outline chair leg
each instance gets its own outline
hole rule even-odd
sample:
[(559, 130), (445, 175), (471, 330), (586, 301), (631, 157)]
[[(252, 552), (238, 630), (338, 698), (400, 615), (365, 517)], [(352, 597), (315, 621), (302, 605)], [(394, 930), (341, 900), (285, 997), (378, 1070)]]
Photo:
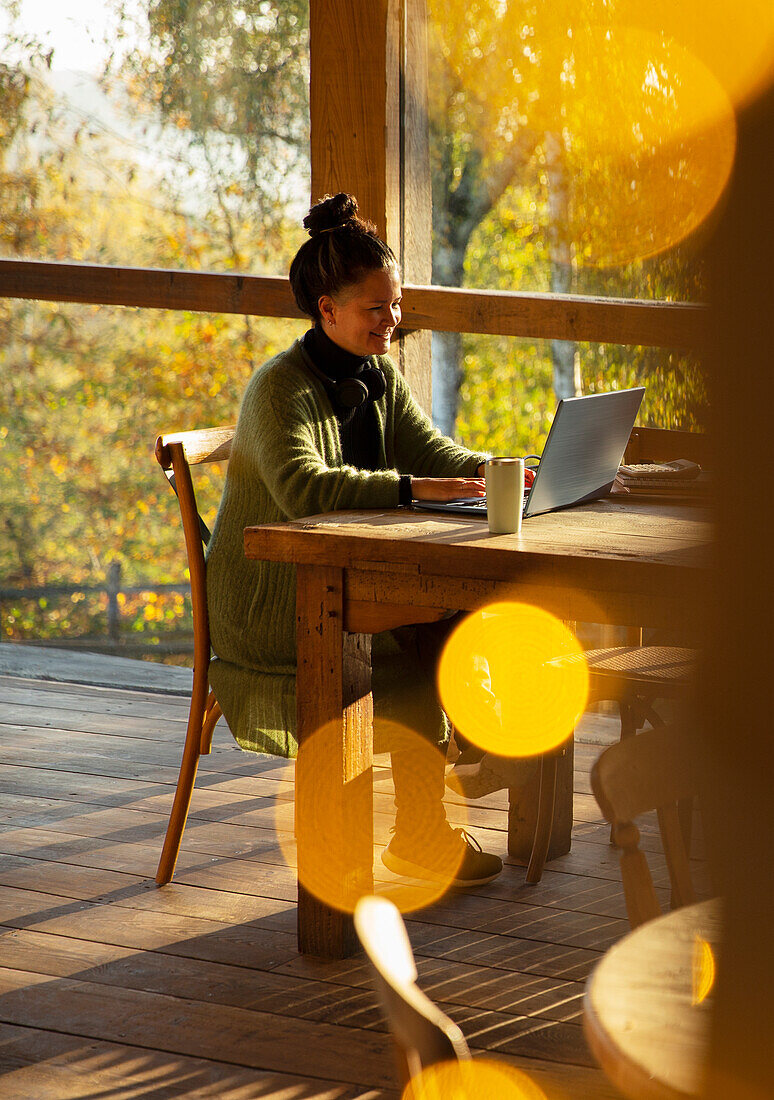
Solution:
[(653, 729), (663, 727), (666, 723), (649, 703), (644, 706), (644, 717), (650, 724)]
[[(630, 737), (635, 736), (638, 728), (638, 716), (636, 710), (636, 703), (623, 699), (619, 699), (619, 710), (621, 725), (620, 740), (622, 741)], [(611, 826), (609, 838), (609, 842), (612, 846), (617, 847), (614, 835), (614, 828)]]
[(623, 740), (636, 734), (638, 727), (637, 718), (634, 703), (623, 699), (619, 701), (619, 710), (621, 725), (620, 739)]
[(202, 682), (195, 674), (186, 738), (177, 785), (155, 881), (160, 887), (172, 879), (188, 814), (200, 755), (207, 688), (206, 672)]
[(536, 827), (532, 850), (526, 876), (526, 883), (531, 885), (538, 884), (541, 880), (550, 845), (555, 803), (558, 757), (555, 753), (545, 753), (541, 758), (540, 784)]
[(201, 755), (208, 755), (211, 750), (212, 738), (215, 727), (219, 719), (222, 715), (222, 711), (216, 699), (213, 691), (210, 691), (205, 709), (201, 734), (200, 745), (200, 751)]

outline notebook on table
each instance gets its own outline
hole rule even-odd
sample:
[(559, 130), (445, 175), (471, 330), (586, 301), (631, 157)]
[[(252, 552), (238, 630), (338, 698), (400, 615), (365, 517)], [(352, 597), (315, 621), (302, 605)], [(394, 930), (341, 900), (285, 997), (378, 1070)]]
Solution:
[[(526, 494), (522, 514), (526, 518), (607, 497), (613, 485), (645, 391), (643, 386), (629, 389), (564, 399), (559, 402), (531, 489)], [(413, 501), (413, 508), (486, 518), (486, 498), (462, 498), (449, 501)]]
[(707, 472), (698, 464), (688, 460), (678, 459), (666, 462), (646, 462), (637, 464), (620, 466), (615, 483), (616, 490), (626, 494), (654, 497), (667, 500), (701, 500), (707, 496), (712, 484)]

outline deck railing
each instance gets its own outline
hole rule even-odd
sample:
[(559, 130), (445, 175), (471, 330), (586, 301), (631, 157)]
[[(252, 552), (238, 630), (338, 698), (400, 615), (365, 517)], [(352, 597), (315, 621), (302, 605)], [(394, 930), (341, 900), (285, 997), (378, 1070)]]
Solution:
[[(465, 289), (407, 284), (403, 289), (403, 329), (445, 331), (605, 343), (683, 348), (700, 347), (707, 309), (700, 304), (597, 297)], [(77, 263), (0, 259), (0, 297), (291, 318), (300, 318), (287, 278), (238, 274), (121, 267)]]
[[(707, 309), (702, 304), (565, 295), (478, 290), (406, 284), (403, 288), (402, 331), (429, 330), (659, 347), (702, 348)], [(301, 318), (286, 277), (110, 266), (82, 263), (0, 258), (0, 297), (89, 304), (225, 313), (263, 317)], [(67, 592), (105, 591), (108, 597), (108, 635), (98, 640), (107, 651), (126, 650), (128, 644), (119, 637), (119, 608), (117, 583), (109, 581), (103, 588), (67, 587)], [(188, 591), (187, 586), (147, 585), (120, 589), (125, 593), (149, 591)], [(48, 594), (54, 590), (0, 590), (0, 599)], [(186, 638), (176, 645), (179, 652), (187, 651)], [(168, 645), (161, 642), (152, 648), (157, 654)], [(83, 645), (93, 639), (73, 639), (74, 644)]]
[[(163, 595), (177, 593), (190, 597), (190, 583), (143, 583), (125, 586), (122, 582), (122, 571), (120, 563), (114, 562), (108, 566), (105, 583), (95, 585), (79, 584), (0, 588), (0, 611), (4, 602), (24, 600), (53, 600), (82, 595), (106, 596), (106, 633), (58, 637), (50, 639), (29, 639), (30, 644), (93, 650), (136, 656), (151, 654), (179, 654), (193, 652), (193, 631), (147, 631), (133, 636), (122, 630), (122, 606), (119, 597), (146, 594)], [(27, 639), (14, 639), (14, 644), (23, 644)]]

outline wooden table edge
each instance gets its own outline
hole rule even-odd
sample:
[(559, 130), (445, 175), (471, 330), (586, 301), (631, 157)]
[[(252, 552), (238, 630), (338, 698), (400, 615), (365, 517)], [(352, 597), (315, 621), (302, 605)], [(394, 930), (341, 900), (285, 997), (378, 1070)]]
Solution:
[[(631, 1100), (698, 1100), (694, 1096), (672, 1087), (660, 1079), (655, 1079), (645, 1067), (630, 1061), (622, 1062), (619, 1049), (609, 1038), (591, 1004), (590, 992), (587, 984), (583, 999), (583, 1013), (582, 1022), (583, 1032), (591, 1052), (610, 1082)], [(593, 970), (587, 983), (593, 979)]]

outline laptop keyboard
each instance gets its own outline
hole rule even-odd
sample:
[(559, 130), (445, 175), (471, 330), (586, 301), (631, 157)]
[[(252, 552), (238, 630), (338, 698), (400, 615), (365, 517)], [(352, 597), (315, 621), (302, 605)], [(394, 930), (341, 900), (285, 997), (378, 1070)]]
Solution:
[(486, 512), (486, 498), (477, 498), (457, 498), (444, 502), (450, 505), (463, 505), (470, 508), (473, 508), (479, 511)]
[[(458, 498), (445, 502), (449, 506), (456, 506), (460, 505), (465, 506), (466, 510), (486, 516), (487, 508), (486, 497), (474, 497), (472, 498)], [(526, 507), (531, 487), (525, 489), (522, 508)]]

